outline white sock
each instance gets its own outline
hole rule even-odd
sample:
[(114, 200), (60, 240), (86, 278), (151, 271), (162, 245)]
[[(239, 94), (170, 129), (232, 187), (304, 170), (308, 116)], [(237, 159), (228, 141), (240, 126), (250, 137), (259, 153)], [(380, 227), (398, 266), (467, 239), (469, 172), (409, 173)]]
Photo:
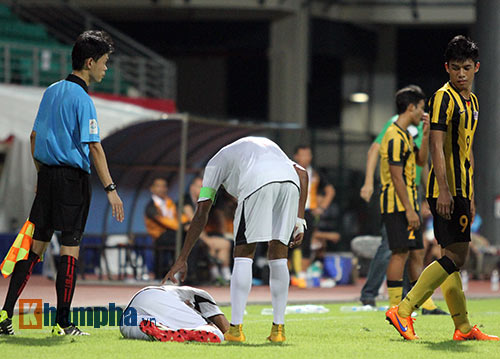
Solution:
[(245, 309), (252, 282), (252, 266), (253, 262), (252, 258), (238, 257), (234, 259), (233, 273), (232, 273), (230, 285), (231, 307), (231, 324), (235, 325), (242, 324)]
[(273, 317), (274, 324), (284, 324), (284, 320), (287, 301), (289, 284), (289, 271), (287, 265), (287, 258), (279, 259), (269, 260), (270, 274), (270, 288), (272, 297)]
[(231, 272), (229, 267), (227, 266), (222, 267), (222, 271), (221, 269), (223, 279), (229, 281), (231, 278)]

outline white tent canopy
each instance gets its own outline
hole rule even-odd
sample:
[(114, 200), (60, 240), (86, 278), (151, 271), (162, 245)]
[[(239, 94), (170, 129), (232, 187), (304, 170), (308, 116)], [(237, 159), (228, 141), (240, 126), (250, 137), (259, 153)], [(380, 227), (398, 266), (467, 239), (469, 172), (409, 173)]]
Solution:
[[(7, 232), (17, 229), (27, 217), (34, 195), (36, 175), (30, 152), (29, 137), (44, 90), (40, 88), (14, 85), (0, 84), (0, 141), (14, 134), (14, 142), (7, 154), (4, 168), (0, 176), (0, 232)], [(93, 98), (96, 108), (100, 129), (101, 139), (131, 124), (145, 120), (160, 119), (165, 115), (160, 112), (121, 102), (105, 100), (98, 98)]]
[[(0, 138), (4, 138), (12, 134), (20, 138), (28, 139), (37, 113), (38, 107), (45, 89), (41, 88), (14, 85), (0, 84), (0, 107), (2, 110), (0, 113)], [(101, 138), (105, 138), (109, 134), (129, 125), (134, 122), (144, 119), (152, 119), (161, 118), (163, 114), (160, 112), (143, 108), (135, 105), (93, 97), (97, 112), (101, 134)]]

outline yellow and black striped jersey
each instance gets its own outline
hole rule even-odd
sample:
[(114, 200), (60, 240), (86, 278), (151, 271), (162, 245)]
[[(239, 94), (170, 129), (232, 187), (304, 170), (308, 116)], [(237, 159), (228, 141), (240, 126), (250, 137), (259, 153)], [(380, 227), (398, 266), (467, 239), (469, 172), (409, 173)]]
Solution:
[[(471, 199), (474, 190), (472, 185), (473, 173), (473, 169), (471, 166), (471, 150), (474, 134), (477, 126), (479, 109), (477, 97), (471, 93), (469, 100), (464, 99), (456, 89), (448, 82), (433, 95), (429, 101), (431, 130), (438, 130), (446, 132), (446, 138), (444, 146), (444, 153), (446, 165), (446, 172), (449, 189), (452, 195)], [(437, 198), (439, 194), (438, 183), (436, 179), (433, 164), (429, 173), (429, 177), (427, 187), (427, 198)]]
[(394, 122), (387, 130), (382, 140), (379, 152), (380, 156), (380, 172), (381, 184), (380, 205), (382, 213), (392, 213), (406, 211), (396, 192), (395, 187), (390, 174), (390, 165), (403, 166), (403, 179), (405, 183), (410, 203), (417, 212), (419, 209), (417, 198), (417, 190), (415, 181), (416, 177), (416, 163), (413, 139), (409, 133), (401, 128)]

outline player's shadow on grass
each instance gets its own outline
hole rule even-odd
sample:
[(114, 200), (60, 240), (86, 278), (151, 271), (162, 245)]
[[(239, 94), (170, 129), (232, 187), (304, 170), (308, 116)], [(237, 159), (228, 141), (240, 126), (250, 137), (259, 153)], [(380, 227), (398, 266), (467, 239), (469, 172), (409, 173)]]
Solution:
[(420, 341), (419, 344), (425, 345), (428, 349), (436, 351), (457, 352), (468, 352), (475, 351), (475, 347), (467, 345), (463, 345), (464, 342), (451, 340), (447, 340), (440, 342)]
[(63, 337), (47, 337), (35, 338), (15, 336), (11, 336), (7, 337), (0, 337), (0, 344), (11, 344), (23, 346), (38, 346), (42, 347), (59, 346), (63, 343), (71, 343), (75, 341), (74, 337), (69, 340), (67, 340), (71, 338)]
[[(286, 343), (274, 343), (270, 342), (264, 343), (246, 343), (232, 342), (226, 341), (222, 343), (218, 344), (214, 343), (204, 343), (193, 341), (187, 341), (183, 343), (179, 343), (177, 344), (192, 345), (197, 345), (204, 346), (208, 345), (213, 348), (218, 347), (230, 346), (241, 347), (265, 347), (276, 346), (281, 347), (292, 346), (292, 344)], [(129, 339), (121, 337), (120, 336), (119, 340), (130, 341), (134, 341), (133, 339)], [(156, 341), (151, 341), (152, 343)]]

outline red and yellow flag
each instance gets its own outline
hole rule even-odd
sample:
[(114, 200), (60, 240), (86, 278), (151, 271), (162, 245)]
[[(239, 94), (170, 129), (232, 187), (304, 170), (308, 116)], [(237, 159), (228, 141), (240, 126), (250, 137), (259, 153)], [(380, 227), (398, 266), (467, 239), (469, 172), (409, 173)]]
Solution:
[(11, 247), (8, 252), (4, 260), (0, 265), (0, 269), (2, 274), (4, 278), (7, 278), (13, 271), (16, 263), (21, 260), (26, 260), (28, 256), (31, 246), (35, 226), (31, 221), (27, 220), (20, 231)]

